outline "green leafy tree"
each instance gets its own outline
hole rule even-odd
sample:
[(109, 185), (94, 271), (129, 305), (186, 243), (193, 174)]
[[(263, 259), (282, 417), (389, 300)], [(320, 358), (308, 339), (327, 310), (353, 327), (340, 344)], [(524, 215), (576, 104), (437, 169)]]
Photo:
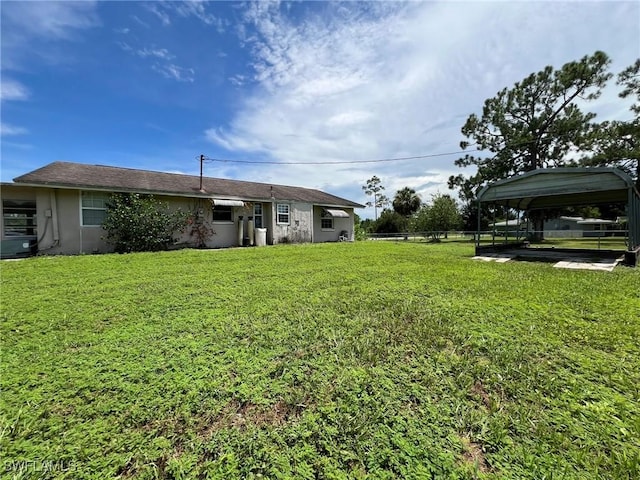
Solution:
[(386, 188), (382, 186), (380, 178), (376, 176), (374, 176), (367, 180), (366, 185), (362, 186), (362, 188), (367, 196), (373, 196), (373, 201), (366, 202), (366, 205), (370, 207), (374, 207), (374, 219), (378, 220), (377, 209), (382, 208), (389, 204), (389, 199), (385, 195), (381, 193)]
[(154, 197), (132, 193), (128, 194), (117, 193), (112, 195), (107, 204), (106, 217), (101, 227), (107, 232), (106, 240), (113, 245), (116, 252), (120, 253), (165, 250), (174, 242), (174, 235), (185, 230), (188, 216), (181, 211), (170, 211), (167, 204), (158, 200)]
[(379, 219), (374, 222), (374, 233), (402, 233), (407, 231), (408, 226), (408, 222), (407, 218), (390, 209), (385, 209), (381, 214)]
[(422, 233), (430, 231), (429, 217), (430, 206), (424, 203), (417, 212), (412, 216), (411, 221), (411, 229), (413, 232)]
[(372, 233), (374, 228), (375, 221), (369, 218), (363, 220), (361, 220), (360, 225), (361, 230), (363, 230), (365, 234)]
[(482, 204), (480, 212), (478, 210), (478, 202), (467, 202), (460, 209), (461, 220), (462, 224), (461, 225), (462, 229), (468, 232), (475, 232), (478, 228), (478, 216), (480, 213), (480, 230), (487, 230), (490, 222), (490, 213), (488, 204)]
[(419, 210), (422, 203), (420, 196), (412, 189), (408, 187), (404, 187), (403, 189), (397, 191), (392, 204), (394, 211), (405, 217), (409, 217)]
[(635, 116), (632, 120), (627, 122), (619, 121), (605, 122), (593, 125), (591, 136), (591, 153), (582, 159), (583, 164), (589, 166), (614, 166), (624, 171), (636, 180), (636, 185), (640, 190), (640, 58), (634, 63), (618, 74), (617, 84), (624, 88), (618, 95), (622, 98), (635, 96), (635, 102), (629, 107)]
[(449, 231), (457, 229), (461, 226), (461, 216), (455, 200), (449, 195), (437, 194), (432, 197), (432, 202), (423, 212), (425, 231), (429, 231), (434, 241), (439, 241), (441, 235), (445, 234)]
[[(550, 66), (530, 75), (510, 88), (503, 89), (494, 97), (486, 100), (481, 115), (471, 114), (461, 130), (466, 139), (461, 142), (461, 149), (474, 148), (484, 153), (480, 155), (467, 154), (454, 163), (463, 168), (473, 166), (477, 167), (476, 173), (468, 177), (461, 174), (449, 178), (449, 188), (459, 188), (461, 197), (465, 200), (473, 200), (482, 186), (494, 181), (540, 168), (554, 167), (572, 164), (568, 154), (584, 146), (595, 114), (582, 112), (577, 105), (578, 101), (593, 100), (599, 97), (602, 89), (611, 75), (607, 70), (610, 60), (605, 53), (598, 51), (590, 56), (585, 56), (581, 60), (567, 63), (557, 70)], [(539, 214), (535, 220), (535, 229), (541, 232), (543, 217)]]
[(367, 235), (366, 231), (363, 227), (362, 222), (360, 218), (357, 214), (354, 213), (354, 238), (356, 241), (365, 240)]

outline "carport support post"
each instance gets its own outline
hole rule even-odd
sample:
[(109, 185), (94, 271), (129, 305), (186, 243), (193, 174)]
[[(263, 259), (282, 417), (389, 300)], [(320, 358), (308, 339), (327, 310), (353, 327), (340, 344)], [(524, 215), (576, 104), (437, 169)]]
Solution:
[(509, 226), (508, 209), (509, 209), (508, 205), (508, 201), (507, 199), (507, 203), (504, 208), (505, 216), (505, 240), (504, 242), (506, 246), (508, 243)]
[(480, 247), (481, 224), (481, 204), (480, 200), (478, 200), (477, 213), (477, 230), (476, 247)]
[(492, 237), (492, 246), (496, 247), (495, 246), (495, 237), (496, 229), (495, 225), (496, 219), (496, 205), (494, 202), (493, 207), (493, 218)]
[(640, 198), (636, 195), (634, 195), (634, 186), (629, 186), (628, 190), (627, 227), (629, 239), (629, 250), (635, 250), (640, 244)]

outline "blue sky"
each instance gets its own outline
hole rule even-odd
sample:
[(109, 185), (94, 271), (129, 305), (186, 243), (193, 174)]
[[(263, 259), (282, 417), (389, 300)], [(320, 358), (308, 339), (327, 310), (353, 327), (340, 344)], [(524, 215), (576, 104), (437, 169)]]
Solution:
[[(640, 56), (640, 2), (308, 2), (252, 3), (187, 1), (179, 2), (5, 2), (0, 2), (2, 35), (1, 56), (2, 182), (56, 160), (198, 174), (200, 153), (212, 158), (280, 162), (367, 160), (459, 151), (460, 129), (469, 114), (480, 111), (485, 99), (547, 65), (558, 66), (602, 49), (613, 59), (612, 71), (617, 73)], [(267, 165), (215, 162), (204, 165), (208, 176), (315, 187), (364, 204), (361, 186), (374, 174), (381, 178), (390, 198), (400, 187), (411, 186), (427, 201), (434, 192), (448, 193), (447, 176), (458, 172), (454, 155), (391, 163), (327, 165)], [(628, 103), (619, 98), (613, 81), (599, 100), (586, 106), (602, 120), (629, 119)], [(359, 212), (364, 218), (374, 215), (368, 208)]]

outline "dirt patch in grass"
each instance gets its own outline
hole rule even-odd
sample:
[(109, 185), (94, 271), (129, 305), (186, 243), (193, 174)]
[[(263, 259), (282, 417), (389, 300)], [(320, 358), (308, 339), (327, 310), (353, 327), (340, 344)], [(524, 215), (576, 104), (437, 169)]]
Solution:
[(464, 450), (462, 457), (464, 463), (466, 464), (475, 466), (479, 472), (486, 473), (491, 471), (486, 461), (481, 445), (470, 440), (469, 437), (463, 436), (461, 438)]
[(259, 428), (270, 426), (281, 426), (288, 422), (290, 419), (298, 417), (303, 407), (302, 405), (290, 405), (282, 399), (271, 405), (259, 405), (249, 402), (240, 402), (236, 400), (232, 400), (221, 410), (220, 414), (210, 422), (203, 424), (201, 429), (199, 429), (199, 436), (206, 438), (209, 437), (216, 431), (227, 428), (235, 428), (243, 430), (252, 426)]
[(480, 398), (484, 406), (489, 410), (491, 406), (491, 399), (488, 393), (483, 385), (481, 381), (477, 380), (471, 388), (471, 393), (476, 397)]

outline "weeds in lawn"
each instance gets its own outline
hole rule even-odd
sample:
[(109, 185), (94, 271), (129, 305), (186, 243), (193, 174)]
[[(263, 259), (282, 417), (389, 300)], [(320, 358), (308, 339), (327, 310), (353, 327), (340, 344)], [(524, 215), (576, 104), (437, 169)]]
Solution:
[[(325, 245), (284, 245), (269, 248), (45, 258), (2, 264), (1, 452), (8, 477), (33, 460), (74, 467), (47, 471), (49, 478), (604, 478), (640, 478), (640, 294), (640, 269), (619, 268), (610, 273), (557, 270), (546, 264), (490, 264), (471, 261), (472, 245), (362, 242)], [(39, 477), (25, 467), (21, 478)]]

